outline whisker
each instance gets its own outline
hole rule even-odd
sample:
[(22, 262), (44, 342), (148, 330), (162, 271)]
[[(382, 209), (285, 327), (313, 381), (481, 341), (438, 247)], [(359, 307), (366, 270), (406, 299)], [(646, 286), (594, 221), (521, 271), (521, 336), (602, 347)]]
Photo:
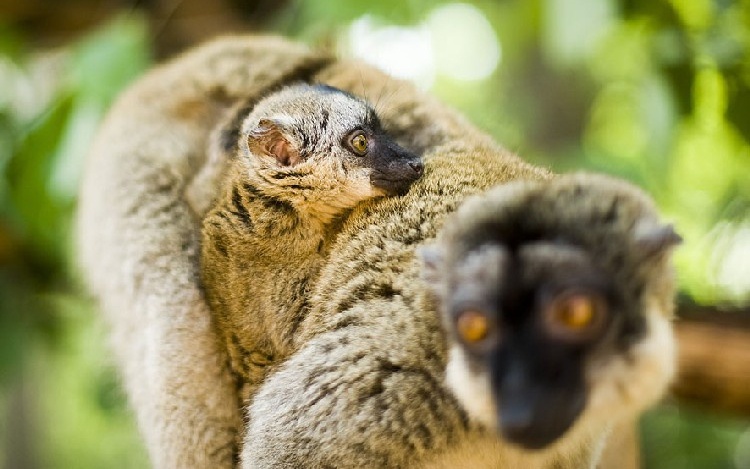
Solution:
[[(389, 93), (385, 97), (383, 101), (383, 107), (387, 106), (390, 101), (400, 89), (401, 85), (400, 83), (396, 83), (390, 75), (388, 75), (388, 79), (386, 83), (386, 86), (393, 84)], [(374, 107), (379, 114), (380, 109), (376, 106)]]
[(362, 72), (361, 64), (357, 64), (357, 68), (360, 80), (360, 85), (362, 89), (362, 95), (369, 104), (370, 100), (367, 94), (367, 90), (364, 83), (364, 80)]

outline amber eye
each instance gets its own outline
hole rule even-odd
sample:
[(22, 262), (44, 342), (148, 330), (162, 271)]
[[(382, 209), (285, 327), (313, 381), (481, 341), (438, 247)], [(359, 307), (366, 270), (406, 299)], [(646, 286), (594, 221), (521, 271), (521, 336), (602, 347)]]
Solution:
[(486, 338), (489, 332), (489, 322), (486, 316), (478, 311), (472, 310), (468, 310), (461, 313), (457, 318), (456, 323), (456, 327), (458, 334), (463, 341), (470, 344), (479, 342)]
[(352, 136), (349, 142), (352, 149), (357, 155), (363, 156), (367, 152), (368, 146), (368, 140), (364, 133), (358, 132)]
[(595, 332), (604, 320), (605, 303), (601, 297), (594, 294), (576, 293), (562, 296), (552, 301), (546, 312), (546, 322), (551, 332), (574, 338), (579, 337), (587, 337)]

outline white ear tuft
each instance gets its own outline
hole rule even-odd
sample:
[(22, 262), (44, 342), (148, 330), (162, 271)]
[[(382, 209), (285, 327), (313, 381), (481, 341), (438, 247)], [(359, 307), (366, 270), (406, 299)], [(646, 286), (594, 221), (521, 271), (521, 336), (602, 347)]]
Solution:
[(419, 246), (416, 251), (417, 257), (421, 260), (422, 264), (421, 274), (424, 280), (431, 284), (438, 284), (442, 279), (442, 275), (444, 259), (443, 252), (439, 245), (435, 244)]
[(653, 224), (646, 222), (642, 222), (636, 225), (635, 232), (635, 239), (645, 257), (650, 257), (661, 253), (681, 243), (682, 239), (675, 231), (671, 224)]

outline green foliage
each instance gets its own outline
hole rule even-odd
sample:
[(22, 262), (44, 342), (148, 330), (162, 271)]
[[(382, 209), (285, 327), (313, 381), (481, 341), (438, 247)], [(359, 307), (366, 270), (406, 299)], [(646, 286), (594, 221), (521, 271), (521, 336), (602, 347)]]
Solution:
[(741, 468), (740, 464), (734, 465), (737, 459), (736, 455), (742, 451), (747, 452), (750, 448), (743, 448), (739, 445), (741, 432), (747, 428), (747, 423), (735, 420), (721, 419), (693, 410), (666, 405), (647, 413), (644, 417), (641, 428), (641, 440), (644, 466), (649, 468), (670, 469), (699, 468)]
[[(645, 188), (687, 241), (676, 253), (680, 286), (686, 295), (704, 302), (747, 302), (750, 298), (750, 91), (750, 2), (735, 0), (475, 0), (467, 3), (491, 24), (501, 53), (497, 70), (484, 78), (467, 81), (450, 74), (450, 67), (471, 67), (489, 59), (469, 47), (457, 58), (448, 48), (479, 30), (479, 23), (436, 21), (434, 14), (447, 5), (424, 0), (365, 2), (293, 0), (282, 8), (270, 28), (312, 43), (331, 44), (371, 61), (387, 44), (376, 42), (356, 49), (351, 24), (358, 24), (357, 34), (400, 38), (388, 52), (414, 73), (415, 64), (423, 66), (415, 76), (421, 84), (529, 160), (563, 172), (584, 168), (619, 175)], [(2, 446), (12, 431), (32, 441), (41, 465), (52, 468), (145, 467), (146, 459), (112, 368), (102, 357), (107, 356), (103, 331), (76, 286), (70, 246), (77, 187), (88, 145), (102, 116), (119, 91), (151, 64), (150, 47), (157, 38), (149, 37), (144, 18), (132, 14), (115, 18), (59, 50), (36, 54), (21, 31), (0, 25), (0, 86), (5, 92), (0, 95), (0, 423), (0, 457), (10, 462), (18, 448)], [(667, 406), (649, 414), (642, 425), (646, 467), (735, 467), (743, 423), (715, 419)], [(30, 426), (12, 429), (14, 398), (32, 385)]]
[[(58, 468), (145, 467), (146, 461), (110, 366), (102, 357), (106, 356), (102, 331), (96, 328), (91, 309), (84, 303), (72, 277), (71, 232), (78, 182), (89, 142), (107, 107), (124, 85), (141, 73), (150, 62), (145, 22), (139, 17), (119, 17), (64, 49), (39, 56), (26, 53), (22, 36), (10, 30), (0, 31), (0, 49), (7, 54), (0, 57), (0, 78), (10, 92), (0, 102), (0, 140), (2, 144), (0, 156), (0, 372), (0, 396), (29, 395), (24, 400), (30, 420), (18, 428), (2, 428), (3, 442), (13, 439), (28, 442), (20, 447), (0, 447), (0, 453), (9, 464), (32, 457), (19, 452), (41, 449), (32, 463), (44, 462), (43, 467)], [(0, 398), (0, 419), (13, 421), (13, 398)], [(35, 392), (28, 392), (25, 383), (31, 383)]]

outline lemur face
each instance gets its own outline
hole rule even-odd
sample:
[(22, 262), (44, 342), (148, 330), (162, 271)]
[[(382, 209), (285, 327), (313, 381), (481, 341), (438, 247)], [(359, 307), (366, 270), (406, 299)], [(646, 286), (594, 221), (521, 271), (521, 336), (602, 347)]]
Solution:
[[(506, 440), (530, 449), (539, 449), (553, 444), (582, 418), (609, 411), (611, 416), (639, 412), (661, 394), (672, 373), (673, 352), (670, 331), (663, 327), (670, 312), (673, 293), (667, 252), (678, 239), (671, 227), (659, 224), (649, 202), (636, 190), (605, 177), (562, 177), (547, 183), (512, 183), (467, 203), (453, 218), (438, 246), (423, 250), (428, 277), (433, 282), (452, 347), (447, 376), (449, 384), (472, 417), (499, 432)], [(654, 341), (664, 344), (663, 351), (652, 350)], [(620, 376), (607, 372), (616, 368)]]
[[(499, 244), (485, 244), (472, 251), (456, 265), (449, 288), (444, 320), (454, 340), (464, 352), (463, 359), (469, 368), (486, 373), (492, 390), (499, 427), (505, 437), (526, 447), (537, 448), (548, 445), (568, 429), (579, 416), (586, 403), (585, 357), (610, 336), (620, 315), (616, 311), (625, 307), (605, 272), (594, 264), (584, 251), (570, 245), (540, 242), (534, 242), (513, 249)], [(639, 321), (634, 327), (642, 328)]]
[(243, 123), (241, 147), (251, 161), (260, 188), (279, 193), (286, 188), (301, 192), (307, 189), (316, 191), (311, 197), (328, 204), (348, 206), (370, 197), (403, 194), (423, 173), (423, 165), (419, 157), (396, 144), (382, 129), (376, 111), (364, 101), (340, 90), (326, 86), (297, 85), (285, 88), (261, 101)]
[(359, 123), (351, 122), (346, 125), (353, 129), (345, 133), (341, 143), (343, 148), (356, 157), (344, 156), (342, 160), (353, 166), (371, 169), (369, 180), (373, 187), (380, 189), (388, 195), (393, 195), (405, 193), (411, 184), (423, 174), (423, 164), (417, 156), (396, 144), (389, 136), (384, 133), (378, 118), (374, 111), (369, 106)]

